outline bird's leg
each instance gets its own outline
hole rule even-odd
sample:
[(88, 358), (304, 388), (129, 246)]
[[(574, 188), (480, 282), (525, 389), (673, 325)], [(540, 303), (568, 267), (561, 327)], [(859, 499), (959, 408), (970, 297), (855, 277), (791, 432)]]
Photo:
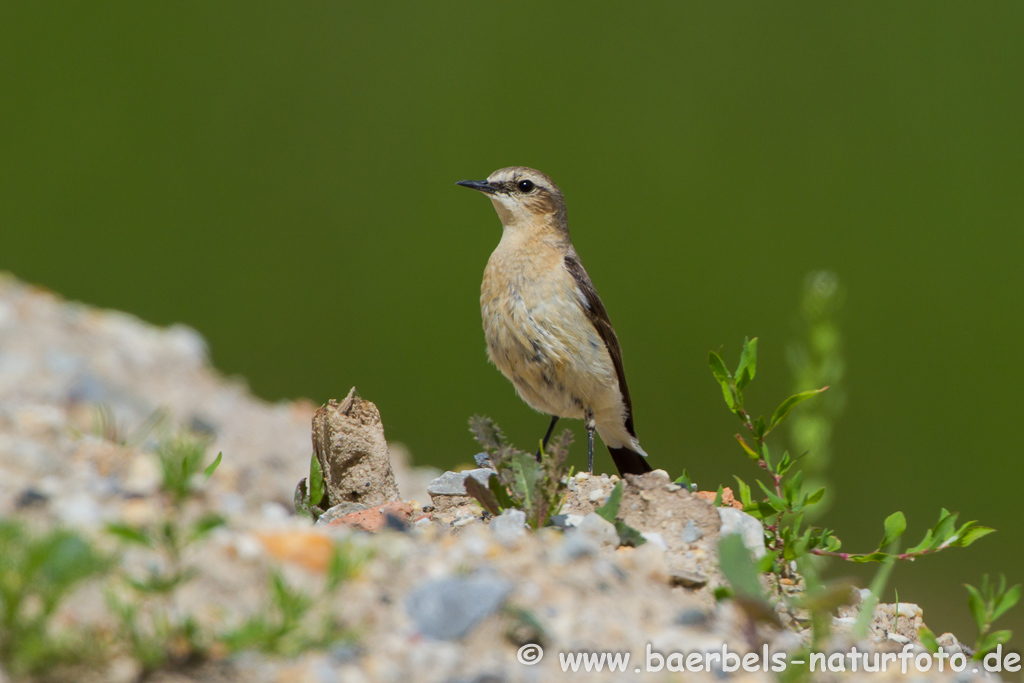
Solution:
[(541, 459), (542, 451), (545, 450), (552, 434), (559, 417), (553, 415), (546, 433), (543, 439), (541, 447), (536, 454), (536, 458), (539, 462)]
[(594, 433), (596, 428), (596, 424), (592, 410), (587, 410), (585, 414), (585, 426), (588, 436), (588, 473), (593, 473), (594, 445)]

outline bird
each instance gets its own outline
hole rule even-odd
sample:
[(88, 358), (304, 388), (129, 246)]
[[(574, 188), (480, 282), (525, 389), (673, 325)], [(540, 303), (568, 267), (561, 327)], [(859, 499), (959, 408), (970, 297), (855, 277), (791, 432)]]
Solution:
[(552, 417), (541, 443), (539, 458), (560, 418), (582, 419), (588, 435), (588, 472), (593, 472), (595, 430), (601, 436), (620, 474), (642, 474), (653, 470), (635, 432), (632, 404), (624, 372), (621, 347), (604, 306), (571, 241), (567, 221), (566, 204), (562, 192), (548, 176), (530, 167), (516, 166), (496, 170), (485, 180), (463, 180), (455, 184), (484, 193), (491, 201), (502, 224), (502, 237), (485, 266), (480, 301), (488, 358), (513, 384), (520, 397), (533, 409)]

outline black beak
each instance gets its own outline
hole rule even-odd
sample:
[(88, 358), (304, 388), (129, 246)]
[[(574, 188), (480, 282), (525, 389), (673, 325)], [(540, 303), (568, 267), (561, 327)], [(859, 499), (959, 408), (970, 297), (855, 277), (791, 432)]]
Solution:
[(489, 194), (494, 194), (497, 190), (487, 180), (479, 181), (463, 180), (465, 181), (459, 181), (455, 184)]

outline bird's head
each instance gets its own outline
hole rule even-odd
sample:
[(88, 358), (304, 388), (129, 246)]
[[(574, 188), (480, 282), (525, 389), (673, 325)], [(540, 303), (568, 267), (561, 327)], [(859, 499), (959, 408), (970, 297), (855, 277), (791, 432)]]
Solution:
[(482, 192), (490, 198), (504, 227), (509, 228), (541, 222), (552, 222), (564, 228), (566, 216), (565, 202), (561, 192), (548, 176), (531, 168), (517, 166), (500, 169), (496, 171), (483, 181), (460, 181), (456, 184)]

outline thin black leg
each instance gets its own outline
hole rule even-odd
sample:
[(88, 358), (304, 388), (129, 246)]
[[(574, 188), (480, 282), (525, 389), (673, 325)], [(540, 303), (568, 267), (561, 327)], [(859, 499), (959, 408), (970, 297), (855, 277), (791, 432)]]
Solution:
[(593, 414), (588, 411), (585, 417), (585, 425), (588, 436), (588, 473), (593, 473), (594, 447), (594, 434), (596, 427), (596, 425)]
[(537, 450), (536, 457), (539, 463), (541, 459), (542, 450), (546, 448), (556, 424), (559, 420), (559, 416), (552, 416), (552, 418), (546, 433), (543, 439), (541, 449)]

